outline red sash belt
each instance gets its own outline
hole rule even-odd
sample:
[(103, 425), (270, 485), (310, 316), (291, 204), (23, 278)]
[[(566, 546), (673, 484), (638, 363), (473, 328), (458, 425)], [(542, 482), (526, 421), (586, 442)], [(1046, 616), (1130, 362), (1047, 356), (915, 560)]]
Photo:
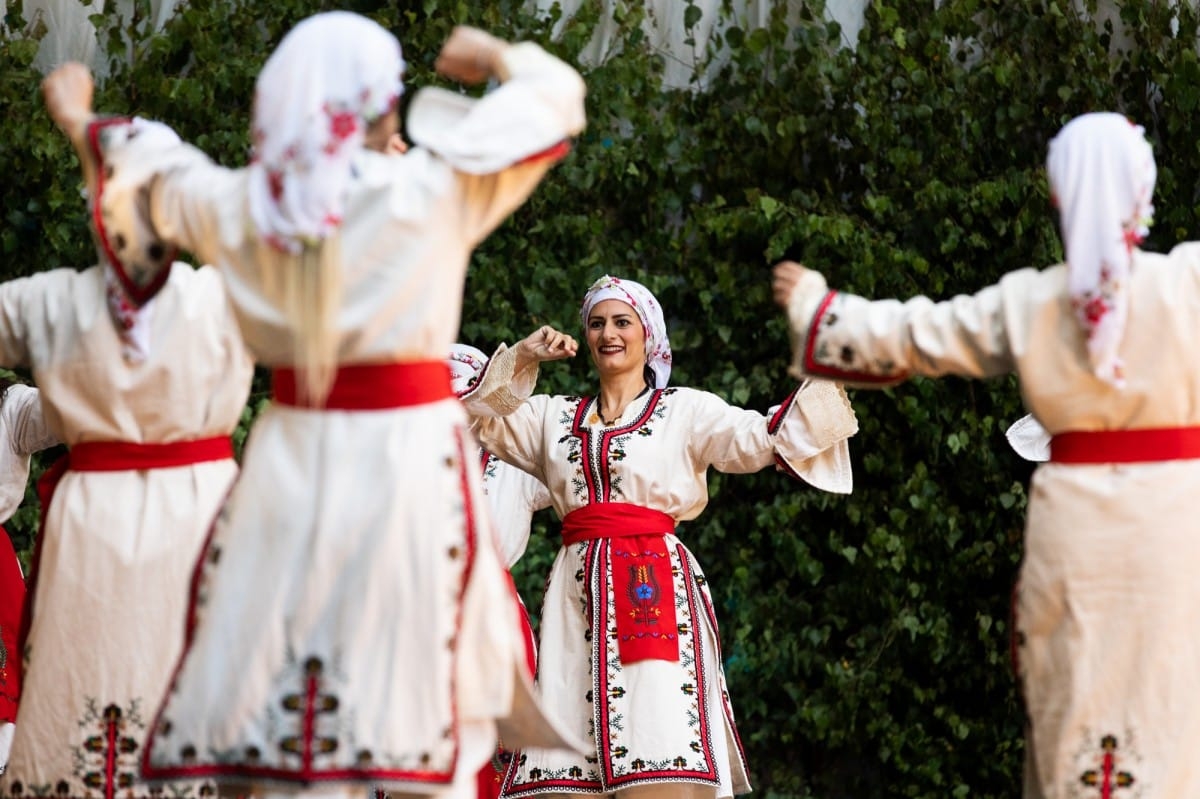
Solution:
[[(448, 365), (442, 361), (416, 361), (397, 363), (355, 364), (342, 365), (338, 368), (330, 394), (319, 407), (334, 410), (383, 410), (432, 403), (454, 396), (450, 388), (450, 373)], [(288, 406), (312, 408), (318, 406), (300, 398), (297, 387), (297, 371), (289, 368), (275, 368), (273, 372), (273, 393), (275, 401)]]
[(1051, 462), (1077, 464), (1131, 463), (1200, 459), (1200, 427), (1178, 427), (1107, 431), (1074, 431), (1054, 435), (1051, 440)]
[(665, 513), (627, 503), (593, 503), (569, 512), (563, 519), (562, 537), (564, 545), (598, 539), (609, 539), (611, 580), (616, 618), (618, 652), (621, 662), (628, 663), (651, 659), (673, 661), (679, 660), (678, 626), (676, 621), (673, 571), (664, 535), (674, 531), (674, 519)]
[(94, 441), (75, 444), (68, 451), (66, 468), (74, 471), (114, 471), (143, 470), (175, 467), (216, 460), (232, 459), (234, 454), (230, 438), (226, 435), (210, 438), (164, 443), (138, 443), (119, 441)]
[(609, 502), (588, 504), (566, 514), (562, 521), (562, 537), (564, 546), (587, 540), (648, 535), (661, 535), (674, 532), (675, 520), (667, 514), (634, 504)]

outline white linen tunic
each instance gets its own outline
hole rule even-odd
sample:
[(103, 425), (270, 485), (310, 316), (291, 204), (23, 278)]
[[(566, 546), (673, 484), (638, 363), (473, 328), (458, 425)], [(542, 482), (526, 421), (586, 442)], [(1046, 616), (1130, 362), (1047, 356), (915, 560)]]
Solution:
[[(609, 537), (563, 546), (550, 570), (541, 618), (537, 689), (545, 707), (567, 728), (591, 744), (586, 754), (527, 749), (518, 754), (504, 784), (503, 795), (515, 797), (558, 792), (601, 792), (668, 781), (712, 785), (722, 798), (750, 790), (725, 682), (713, 603), (701, 568), (679, 537), (663, 535), (673, 574), (679, 650), (678, 661), (646, 660), (623, 665), (618, 654)], [(653, 391), (630, 403), (612, 427), (601, 422), (592, 398), (536, 395), (505, 416), (476, 418), (476, 430), (484, 446), (538, 478), (548, 489), (559, 518), (590, 503), (629, 503), (664, 513), (681, 523), (696, 518), (708, 503), (707, 469), (733, 473), (752, 473), (776, 464), (830, 491), (850, 492), (847, 440), (858, 426), (842, 389), (818, 381), (800, 387), (772, 417), (730, 406), (715, 395), (685, 387)], [(484, 392), (506, 365), (506, 350), (492, 357), (478, 390)], [(513, 385), (524, 387), (529, 379), (522, 375)]]
[[(1030, 723), (1025, 796), (1029, 799), (1106, 796), (1163, 799), (1194, 795), (1200, 779), (1200, 646), (1200, 519), (1194, 504), (1200, 489), (1200, 459), (1100, 465), (1043, 462), (1033, 473), (1015, 610), (1017, 666)], [(1200, 244), (1188, 243), (1165, 255), (1134, 251), (1129, 287), (1130, 313), (1119, 355), (1125, 365), (1126, 386), (1121, 390), (1093, 375), (1067, 296), (1065, 266), (1013, 272), (976, 294), (936, 303), (926, 299), (870, 301), (847, 294), (826, 295), (820, 282), (794, 292), (789, 310), (796, 348), (795, 371), (870, 385), (893, 384), (910, 375), (986, 377), (1016, 372), (1026, 406), (1049, 433), (1200, 426), (1200, 363), (1194, 354), (1200, 337)]]
[[(147, 764), (151, 776), (207, 775), (229, 782), (275, 782), (284, 790), (314, 782), (371, 784), (390, 791), (428, 793), (461, 775), (470, 780), (494, 750), (497, 721), (531, 710), (516, 604), (488, 527), (478, 465), (461, 402), (453, 399), (374, 411), (316, 410), (273, 404), (258, 417), (248, 441), (242, 473), (214, 529), (193, 598), (194, 633), (156, 727)], [(530, 43), (508, 48), (503, 60), (509, 77), (444, 134), (445, 152), (418, 147), (399, 157), (363, 151), (356, 157), (341, 233), (343, 295), (336, 322), (341, 364), (442, 361), (458, 333), (464, 279), (471, 250), (532, 192), (553, 161), (527, 157), (582, 130), (584, 85), (575, 71)], [(222, 268), (244, 336), (255, 357), (265, 365), (290, 366), (294, 340), (275, 270), (293, 267), (256, 234), (247, 212), (247, 171), (219, 168), (193, 148), (142, 136), (110, 139), (106, 164), (158, 174), (145, 198), (156, 233)], [(501, 731), (506, 740), (562, 741), (538, 720)]]
[[(151, 794), (137, 773), (148, 727), (183, 644), (188, 582), (201, 544), (237, 471), (235, 461), (228, 459), (171, 468), (102, 472), (69, 471), (62, 477), (45, 518), (29, 595), (33, 616), (25, 647), (27, 662), (11, 758), (0, 784), (1, 796), (147, 797)], [(45, 421), (55, 437), (68, 445), (97, 441), (163, 443), (230, 435), (239, 420), (249, 392), (252, 370), (216, 270), (177, 263), (150, 305), (150, 356), (142, 363), (124, 360), (121, 341), (107, 308), (101, 267), (78, 271), (60, 269), (0, 284), (0, 364), (30, 366), (40, 390)], [(177, 783), (170, 789), (196, 797), (201, 785)]]

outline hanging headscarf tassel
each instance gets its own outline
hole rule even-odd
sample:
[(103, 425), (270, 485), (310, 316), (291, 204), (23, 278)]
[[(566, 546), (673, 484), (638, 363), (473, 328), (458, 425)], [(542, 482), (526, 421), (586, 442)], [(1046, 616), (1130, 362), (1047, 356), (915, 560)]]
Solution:
[(1068, 290), (1073, 311), (1083, 333), (1092, 373), (1119, 388), (1125, 384), (1119, 351), (1128, 317), (1128, 288), (1134, 248), (1146, 237), (1153, 217), (1152, 196), (1156, 179), (1156, 167), (1152, 150), (1141, 127), (1116, 113), (1091, 113), (1070, 121), (1050, 143), (1046, 165), (1052, 196), (1060, 211), (1068, 275)]

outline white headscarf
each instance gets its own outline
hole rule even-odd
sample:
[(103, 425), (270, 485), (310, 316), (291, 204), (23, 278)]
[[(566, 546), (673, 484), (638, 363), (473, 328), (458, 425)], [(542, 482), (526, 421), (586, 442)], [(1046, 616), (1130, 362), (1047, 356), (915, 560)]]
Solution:
[(457, 396), (461, 396), (471, 389), (482, 373), (489, 359), (483, 352), (472, 346), (459, 343), (454, 343), (447, 361), (451, 372), (451, 389)]
[(1128, 315), (1128, 285), (1133, 249), (1147, 234), (1153, 215), (1152, 196), (1157, 174), (1153, 153), (1142, 128), (1116, 113), (1095, 113), (1082, 115), (1068, 123), (1050, 143), (1047, 162), (1050, 190), (1060, 211), (1068, 274), (1068, 291), (1078, 323), (1084, 334), (1093, 374), (1118, 387), (1123, 386), (1123, 366), (1118, 354)]
[(404, 65), (400, 45), (393, 35), (370, 19), (348, 12), (338, 11), (314, 15), (301, 22), (287, 34), (265, 64), (256, 81), (252, 128), (254, 156), (250, 169), (249, 210), (258, 231), (274, 248), (297, 254), (307, 244), (316, 244), (338, 229), (341, 222), (353, 156), (360, 150), (367, 124), (395, 107), (403, 90)]
[(639, 316), (645, 331), (645, 346), (646, 362), (654, 374), (656, 388), (665, 388), (668, 383), (672, 361), (671, 351), (662, 310), (654, 295), (643, 285), (634, 281), (604, 275), (587, 290), (581, 309), (581, 318), (585, 331), (591, 310), (600, 302), (611, 299), (615, 299), (631, 306)]

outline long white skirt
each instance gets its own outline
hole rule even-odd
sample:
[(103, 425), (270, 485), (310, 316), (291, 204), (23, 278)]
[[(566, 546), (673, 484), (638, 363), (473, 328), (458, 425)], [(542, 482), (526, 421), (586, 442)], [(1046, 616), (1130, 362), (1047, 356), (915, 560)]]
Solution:
[[(0, 784), (0, 795), (59, 796), (88, 799), (117, 795), (125, 799), (150, 796), (150, 788), (138, 776), (150, 720), (164, 694), (183, 644), (188, 582), (199, 550), (238, 467), (229, 460), (136, 472), (67, 472), (60, 482), (49, 509), (39, 550), (32, 620), (25, 648), (29, 656), (10, 761)], [(172, 795), (197, 796), (204, 785), (180, 782), (166, 787)]]
[[(377, 411), (317, 411), (274, 405), (257, 420), (249, 439), (241, 476), (220, 516), (198, 567), (191, 608), (193, 629), (171, 691), (152, 732), (147, 774), (155, 779), (200, 775), (230, 784), (272, 783), (297, 789), (311, 783), (363, 783), (390, 791), (427, 793), (451, 783), (457, 770), (479, 768), (495, 737), (489, 732), (472, 763), (460, 763), (464, 724), (476, 735), (531, 696), (520, 681), (523, 655), (515, 596), (499, 560), (460, 403), (450, 400), (408, 408)], [(535, 713), (505, 735), (544, 740), (545, 726)]]
[(1200, 701), (1200, 515), (1195, 508), (1200, 489), (1200, 461), (1117, 465), (1041, 465), (1033, 477), (1025, 550), (1016, 598), (1017, 663), (1030, 722), (1025, 795), (1030, 799), (1093, 797), (1164, 799), (1197, 795), (1200, 784)]
[(636, 786), (678, 782), (713, 786), (721, 798), (750, 791), (744, 754), (738, 740), (722, 666), (716, 620), (706, 579), (689, 550), (673, 534), (664, 536), (672, 570), (680, 656), (678, 661), (646, 660), (624, 665), (619, 658), (609, 539), (588, 541), (561, 548), (553, 565), (544, 601), (540, 632), (537, 689), (543, 705), (561, 725), (590, 743), (587, 755), (527, 748), (515, 755), (501, 795), (519, 797), (558, 792), (604, 792)]

